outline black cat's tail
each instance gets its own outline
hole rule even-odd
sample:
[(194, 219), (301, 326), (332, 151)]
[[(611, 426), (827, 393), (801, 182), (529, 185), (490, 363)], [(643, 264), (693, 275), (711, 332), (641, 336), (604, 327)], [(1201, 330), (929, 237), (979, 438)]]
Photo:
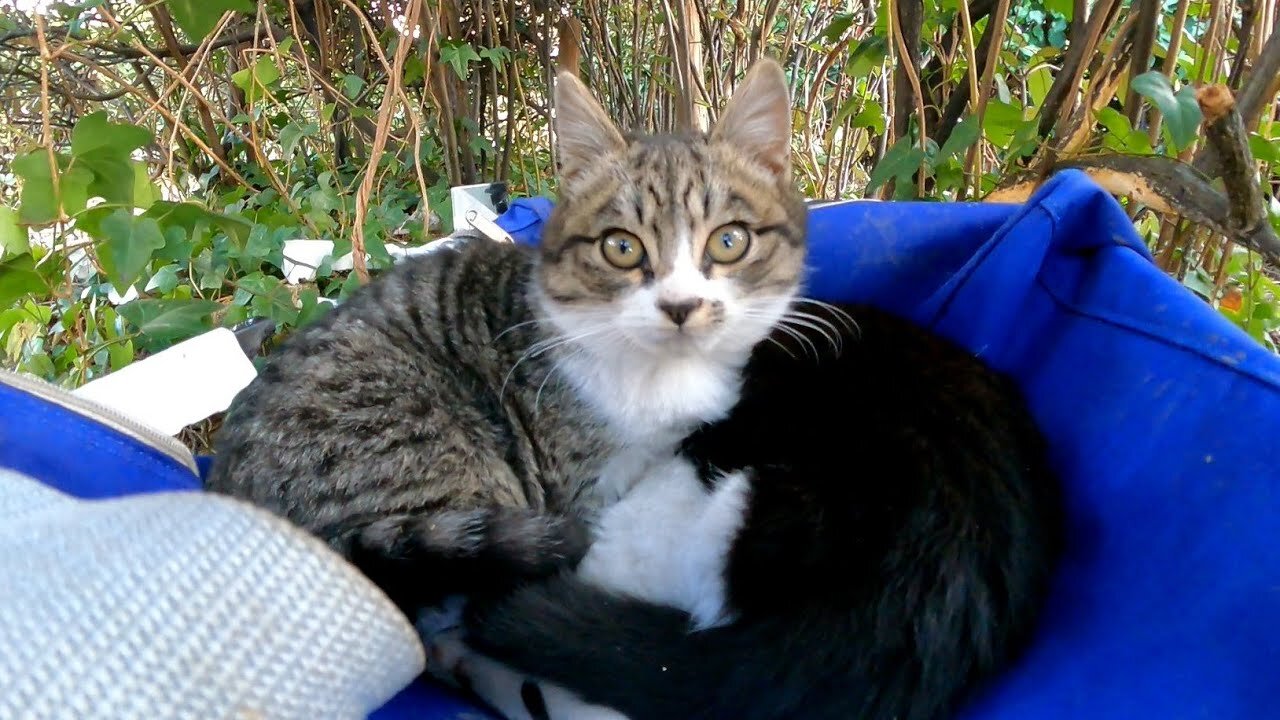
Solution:
[(589, 547), (589, 533), (584, 523), (573, 517), (535, 509), (493, 507), (467, 510), (452, 509), (398, 514), (349, 523), (337, 536), (342, 537), (352, 563), (405, 610), (433, 605), (448, 595), (501, 592), (526, 580), (543, 578), (576, 565)]
[(870, 682), (874, 660), (868, 653), (866, 638), (848, 615), (778, 617), (691, 632), (690, 616), (681, 611), (610, 593), (568, 574), (523, 587), (497, 601), (471, 603), (465, 616), (466, 642), (473, 649), (530, 676), (568, 688), (587, 702), (613, 708), (633, 720), (685, 719), (690, 720), (762, 720), (787, 717), (844, 720), (852, 718), (890, 720), (895, 716), (894, 688)]

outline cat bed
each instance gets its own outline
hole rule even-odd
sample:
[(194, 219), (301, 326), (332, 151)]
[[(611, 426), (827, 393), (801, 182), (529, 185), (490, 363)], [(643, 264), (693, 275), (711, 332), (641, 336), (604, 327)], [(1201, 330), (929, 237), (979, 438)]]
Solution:
[[(1119, 205), (1082, 174), (1068, 170), (1051, 179), (1026, 205), (860, 202), (811, 205), (809, 294), (817, 299), (869, 302), (934, 329), (1016, 378), (1051, 442), (1051, 456), (1067, 487), (1069, 546), (1033, 645), (1017, 664), (975, 695), (960, 714), (967, 720), (1101, 718), (1261, 718), (1280, 712), (1280, 552), (1280, 452), (1272, 437), (1280, 421), (1280, 361), (1157, 268)], [(78, 498), (196, 488), (196, 477), (186, 464), (119, 431), (0, 383), (0, 466), (13, 468)], [(488, 714), (448, 691), (417, 680), (372, 713), (374, 720), (488, 718)], [(514, 201), (497, 222), (518, 242), (535, 243), (551, 203), (537, 198)], [(76, 583), (49, 594), (50, 603), (70, 602), (85, 589)], [(12, 559), (0, 563), (0, 587), (14, 583)], [(157, 678), (152, 693), (167, 693), (169, 681)]]

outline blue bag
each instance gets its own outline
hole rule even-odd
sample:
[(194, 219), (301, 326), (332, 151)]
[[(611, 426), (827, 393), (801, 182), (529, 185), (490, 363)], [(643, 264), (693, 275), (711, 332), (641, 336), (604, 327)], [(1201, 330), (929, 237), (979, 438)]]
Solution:
[[(1067, 485), (1069, 547), (1033, 645), (1017, 665), (977, 693), (962, 714), (964, 720), (1103, 718), (1259, 718), (1280, 716), (1280, 551), (1280, 452), (1272, 437), (1280, 422), (1280, 361), (1157, 268), (1119, 205), (1079, 172), (1067, 171), (1048, 181), (1026, 205), (859, 202), (819, 204), (810, 209), (810, 295), (819, 299), (868, 302), (905, 316), (956, 341), (1018, 382), (1051, 442), (1052, 460)], [(0, 466), (16, 467), (76, 496), (89, 497), (196, 486), (192, 470), (108, 427), (86, 422), (19, 389), (0, 385)], [(373, 715), (376, 720), (485, 716), (449, 692), (418, 681)], [(519, 242), (536, 243), (551, 203), (537, 198), (515, 201), (498, 222)]]

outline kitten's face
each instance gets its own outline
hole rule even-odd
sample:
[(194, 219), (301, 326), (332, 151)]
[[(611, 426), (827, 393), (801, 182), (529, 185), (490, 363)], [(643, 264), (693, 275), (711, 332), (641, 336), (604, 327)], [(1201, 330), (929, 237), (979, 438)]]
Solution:
[(545, 231), (540, 277), (548, 312), (565, 335), (579, 335), (591, 343), (618, 343), (645, 354), (690, 355), (742, 354), (762, 339), (782, 316), (797, 291), (805, 253), (805, 212), (802, 198), (794, 188), (789, 171), (789, 104), (780, 69), (770, 63), (753, 68), (710, 135), (621, 137), (574, 78), (559, 78), (557, 122), (563, 164), (561, 197)]

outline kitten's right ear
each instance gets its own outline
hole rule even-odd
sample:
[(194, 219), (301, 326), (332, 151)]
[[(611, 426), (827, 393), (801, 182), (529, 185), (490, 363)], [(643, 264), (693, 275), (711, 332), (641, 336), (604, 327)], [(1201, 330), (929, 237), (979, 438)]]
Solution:
[(555, 102), (557, 146), (561, 162), (561, 177), (567, 181), (587, 166), (599, 162), (601, 157), (625, 148), (626, 142), (605, 111), (582, 82), (570, 72), (560, 70), (557, 74), (554, 96)]

